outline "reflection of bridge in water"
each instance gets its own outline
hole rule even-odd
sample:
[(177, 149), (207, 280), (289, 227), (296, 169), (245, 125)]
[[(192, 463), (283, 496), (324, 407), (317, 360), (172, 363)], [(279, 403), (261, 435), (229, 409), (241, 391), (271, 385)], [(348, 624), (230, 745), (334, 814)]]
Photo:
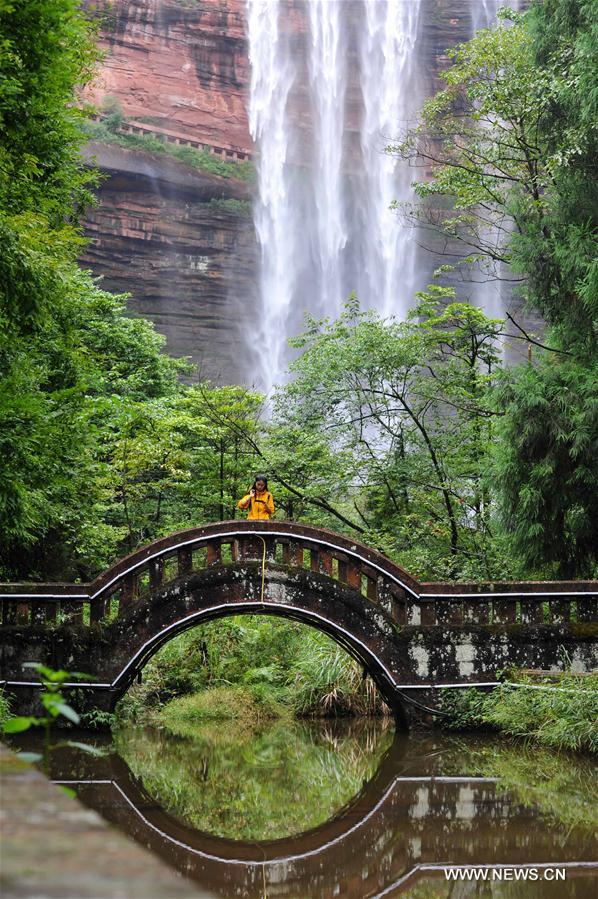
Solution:
[[(218, 837), (189, 827), (159, 806), (119, 756), (98, 760), (78, 760), (78, 777), (62, 777), (59, 770), (53, 773), (58, 781), (76, 786), (79, 798), (179, 870), (221, 896), (254, 899), (281, 897), (328, 899), (337, 896), (355, 899), (397, 895), (412, 888), (418, 878), (434, 876), (444, 878), (444, 866), (566, 866), (568, 882), (576, 875), (586, 875), (567, 896), (591, 896), (598, 867), (596, 846), (587, 831), (549, 826), (539, 815), (500, 791), (496, 778), (409, 773), (414, 769), (434, 771), (434, 762), (413, 754), (413, 741), (397, 740), (384, 757), (376, 773), (357, 796), (335, 816), (317, 828), (289, 838), (265, 842), (244, 842)], [(563, 896), (563, 883), (542, 883), (542, 897)], [(457, 895), (447, 883), (447, 895)]]

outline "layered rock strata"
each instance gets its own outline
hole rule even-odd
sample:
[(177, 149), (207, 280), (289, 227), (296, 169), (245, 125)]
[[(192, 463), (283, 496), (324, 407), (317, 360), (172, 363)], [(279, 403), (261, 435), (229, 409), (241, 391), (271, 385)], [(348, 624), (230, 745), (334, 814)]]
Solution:
[(238, 347), (241, 337), (237, 330), (245, 308), (255, 308), (256, 254), (254, 230), (249, 211), (249, 191), (246, 183), (205, 173), (166, 156), (158, 156), (113, 145), (91, 143), (86, 150), (107, 176), (98, 192), (99, 205), (88, 213), (86, 231), (89, 242), (81, 262), (102, 278), (104, 287), (116, 292), (130, 292), (130, 310), (152, 320), (167, 339), (167, 348), (177, 356), (188, 356), (201, 367), (202, 374), (220, 383), (236, 383), (242, 376)]

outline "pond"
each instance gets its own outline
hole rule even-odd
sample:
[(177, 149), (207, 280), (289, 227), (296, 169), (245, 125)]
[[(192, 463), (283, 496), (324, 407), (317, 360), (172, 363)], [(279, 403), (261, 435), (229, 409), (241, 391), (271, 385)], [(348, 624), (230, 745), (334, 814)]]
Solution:
[[(229, 722), (201, 726), (191, 740), (144, 728), (123, 728), (116, 733), (109, 752), (98, 760), (69, 749), (54, 752), (51, 777), (74, 788), (82, 801), (214, 895), (221, 897), (312, 899), (408, 896), (413, 897), (596, 897), (598, 878), (596, 768), (590, 760), (511, 744), (502, 739), (453, 736), (429, 732), (398, 736), (386, 719), (280, 722), (254, 731)], [(488, 866), (485, 883), (455, 880), (470, 865)]]

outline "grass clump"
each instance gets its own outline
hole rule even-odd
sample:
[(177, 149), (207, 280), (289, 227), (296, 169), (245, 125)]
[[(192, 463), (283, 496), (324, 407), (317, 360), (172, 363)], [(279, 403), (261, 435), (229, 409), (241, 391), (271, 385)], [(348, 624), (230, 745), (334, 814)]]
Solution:
[(154, 711), (151, 717), (152, 723), (179, 736), (191, 736), (197, 726), (212, 721), (236, 720), (243, 724), (278, 719), (289, 715), (288, 709), (270, 692), (257, 687), (236, 685), (216, 687), (174, 699), (161, 708)]
[(507, 682), (486, 695), (476, 690), (454, 691), (443, 697), (443, 710), (449, 714), (442, 724), (450, 729), (463, 730), (492, 727), (512, 736), (525, 739), (553, 749), (598, 753), (598, 675), (581, 676), (568, 671), (557, 677), (535, 678), (514, 672), (511, 680), (524, 686), (513, 686)]
[(362, 668), (343, 650), (327, 638), (314, 633), (309, 641), (305, 641), (300, 648), (294, 664), (295, 674), (292, 686), (292, 701), (295, 714), (299, 717), (346, 716), (377, 715), (389, 712), (370, 677), (365, 677)]
[(0, 729), (11, 716), (10, 705), (8, 698), (4, 692), (0, 689)]

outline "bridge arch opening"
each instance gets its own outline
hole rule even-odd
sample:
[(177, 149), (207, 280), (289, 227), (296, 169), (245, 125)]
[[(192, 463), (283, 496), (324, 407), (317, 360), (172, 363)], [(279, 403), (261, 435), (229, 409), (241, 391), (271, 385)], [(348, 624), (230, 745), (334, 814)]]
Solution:
[[(159, 691), (161, 654), (167, 651), (171, 667), (177, 654), (173, 649), (181, 641), (181, 657), (190, 652), (194, 657), (193, 665), (202, 666), (183, 686), (183, 692), (190, 692), (189, 683), (194, 680), (199, 691), (212, 689), (219, 679), (238, 685), (250, 686), (286, 683), (286, 691), (273, 689), (273, 694), (284, 695), (290, 707), (308, 715), (335, 716), (369, 714), (392, 714), (400, 730), (407, 729), (407, 717), (397, 695), (395, 682), (383, 659), (361, 639), (325, 616), (305, 609), (264, 602), (257, 608), (253, 603), (241, 602), (194, 612), (162, 629), (151, 637), (136, 651), (118, 674), (113, 684), (114, 703), (121, 699), (136, 681), (143, 681), (150, 672)], [(220, 653), (225, 640), (219, 638), (218, 627), (221, 623), (227, 635), (229, 658), (228, 664), (219, 657), (215, 666), (214, 655)], [(314, 708), (303, 706), (297, 694), (300, 687), (313, 690)], [(171, 678), (170, 686), (166, 685), (163, 696), (164, 701), (175, 697), (167, 695), (174, 685)], [(291, 675), (297, 676), (293, 691)], [(328, 698), (324, 691), (328, 683), (330, 687)], [(318, 696), (323, 704), (316, 709)], [(314, 657), (310, 667), (310, 651)]]

